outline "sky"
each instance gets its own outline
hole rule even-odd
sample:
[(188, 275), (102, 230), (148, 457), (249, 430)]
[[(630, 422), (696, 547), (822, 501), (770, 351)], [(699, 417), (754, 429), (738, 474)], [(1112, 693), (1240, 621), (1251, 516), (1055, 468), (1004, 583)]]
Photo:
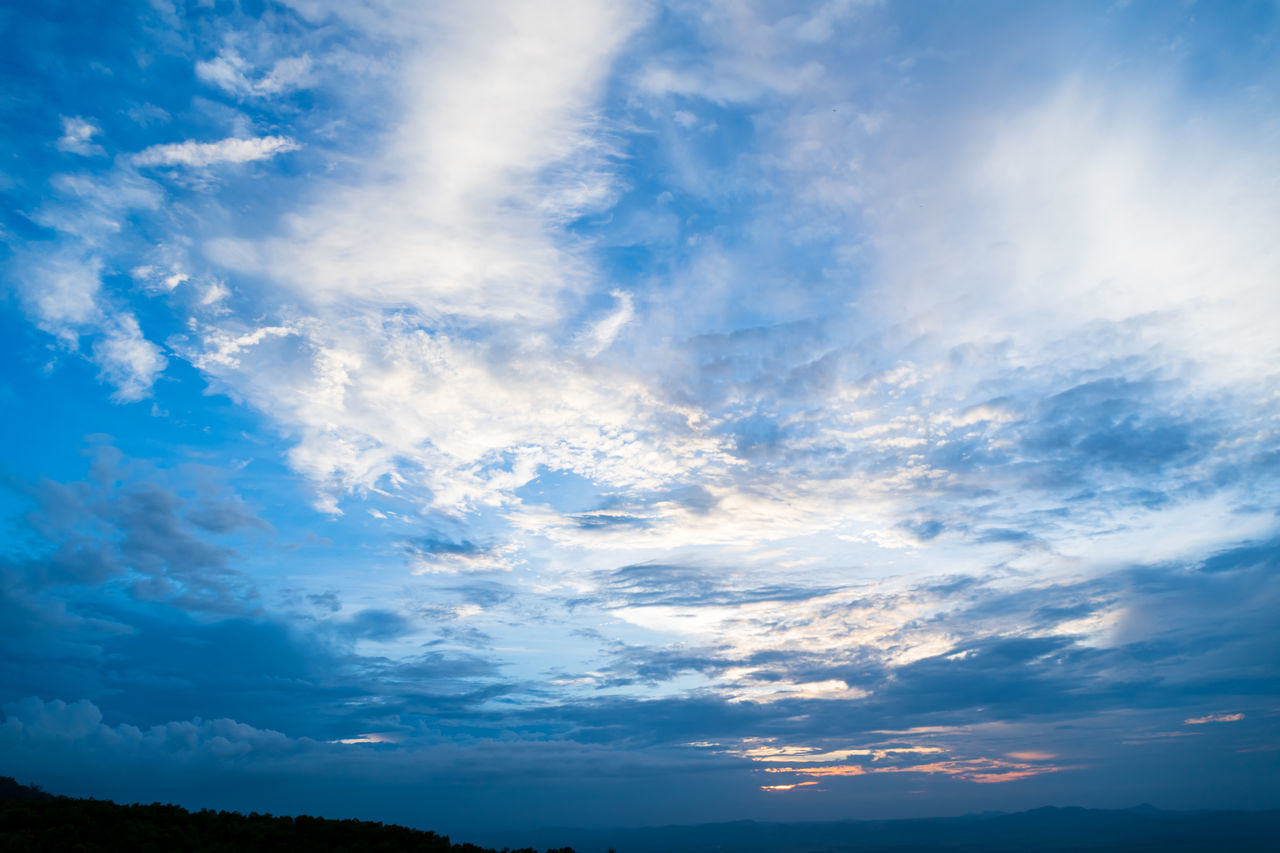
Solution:
[(1277, 808), (1280, 798), (1280, 7), (1275, 2), (718, 2), (208, 0), (95, 3), (17, 0), (0, 12), (0, 772), (69, 795), (395, 821), (451, 833), (539, 826), (906, 817), (1040, 807)]

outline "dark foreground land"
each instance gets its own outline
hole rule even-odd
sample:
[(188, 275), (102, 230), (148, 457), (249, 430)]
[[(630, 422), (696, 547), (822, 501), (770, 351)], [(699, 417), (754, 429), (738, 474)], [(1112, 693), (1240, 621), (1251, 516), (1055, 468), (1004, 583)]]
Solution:
[[(244, 851), (333, 851), (339, 853), (497, 853), (494, 849), (468, 844), (453, 844), (448, 837), (431, 832), (367, 821), (326, 819), (302, 816), (297, 818), (207, 810), (192, 812), (174, 805), (120, 805), (102, 800), (56, 797), (0, 776), (0, 851), (7, 853), (82, 851), (127, 851), (141, 853), (180, 851), (240, 853)], [(569, 847), (547, 853), (575, 853)], [(537, 853), (531, 847), (511, 853)]]
[(0, 776), (0, 851), (139, 851), (351, 851), (423, 851), (427, 853), (534, 853), (536, 847), (554, 853), (605, 853), (700, 853), (707, 850), (740, 853), (1011, 853), (1027, 851), (1062, 853), (1147, 852), (1280, 853), (1280, 810), (1245, 812), (1173, 812), (1144, 807), (1120, 811), (1046, 807), (1022, 813), (933, 819), (807, 823), (730, 823), (622, 829), (551, 829), (491, 836), (483, 840), (492, 847), (452, 843), (448, 836), (375, 822), (204, 811), (193, 812), (171, 805), (124, 806), (105, 801), (55, 797)]

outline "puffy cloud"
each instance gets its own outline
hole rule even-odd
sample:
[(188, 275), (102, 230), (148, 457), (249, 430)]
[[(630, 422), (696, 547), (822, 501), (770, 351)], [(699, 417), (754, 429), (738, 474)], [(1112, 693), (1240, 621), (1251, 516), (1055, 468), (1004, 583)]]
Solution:
[(65, 117), (61, 119), (63, 134), (56, 142), (56, 147), (60, 150), (85, 156), (102, 156), (106, 153), (102, 146), (92, 142), (94, 136), (101, 134), (101, 128), (92, 121), (79, 117)]
[(0, 737), (10, 751), (24, 751), (51, 742), (67, 744), (75, 743), (112, 753), (111, 763), (117, 763), (124, 754), (135, 758), (160, 757), (164, 759), (203, 758), (207, 760), (229, 760), (251, 754), (255, 757), (301, 751), (316, 746), (307, 739), (292, 739), (279, 732), (259, 729), (228, 719), (170, 722), (143, 729), (127, 723), (113, 726), (102, 722), (103, 716), (98, 707), (86, 699), (70, 703), (60, 700), (43, 701), (35, 696), (2, 705), (4, 720), (0, 724)]

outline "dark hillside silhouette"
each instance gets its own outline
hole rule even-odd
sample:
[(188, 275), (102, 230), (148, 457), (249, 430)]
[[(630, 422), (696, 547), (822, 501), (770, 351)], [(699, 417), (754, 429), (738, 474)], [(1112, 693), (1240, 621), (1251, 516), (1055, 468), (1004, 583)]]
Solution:
[[(192, 812), (174, 805), (120, 805), (107, 801), (52, 796), (34, 787), (22, 785), (8, 777), (0, 777), (0, 849), (8, 853), (41, 853), (85, 851), (135, 851), (141, 853), (180, 851), (235, 853), (242, 851), (333, 851), (337, 853), (498, 853), (492, 849), (469, 844), (453, 844), (448, 837), (431, 832), (361, 820), (332, 820), (303, 816), (297, 818), (207, 810)], [(509, 853), (537, 853), (531, 847)], [(569, 847), (547, 853), (575, 853)]]

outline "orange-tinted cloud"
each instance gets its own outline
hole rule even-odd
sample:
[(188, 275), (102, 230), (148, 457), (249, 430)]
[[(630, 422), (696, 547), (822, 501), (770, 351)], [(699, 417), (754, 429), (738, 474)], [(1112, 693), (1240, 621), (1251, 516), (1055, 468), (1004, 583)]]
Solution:
[(773, 773), (798, 773), (810, 776), (852, 776), (863, 775), (869, 772), (874, 772), (860, 765), (835, 765), (819, 767), (769, 767), (763, 768), (764, 772)]
[(1184, 720), (1184, 724), (1195, 725), (1217, 722), (1235, 722), (1244, 719), (1245, 715), (1242, 713), (1224, 713), (1220, 714), (1210, 714), (1205, 716), (1189, 718)]
[(818, 785), (818, 781), (805, 781), (789, 784), (769, 786), (761, 786), (762, 791), (777, 792), (788, 791), (800, 787)]
[[(799, 766), (765, 767), (761, 769), (768, 773), (792, 773), (803, 776), (816, 777), (848, 777), (879, 773), (918, 773), (947, 775), (981, 784), (1005, 783), (1069, 768), (1064, 766), (1045, 763), (1032, 764), (987, 758), (934, 761), (926, 763), (882, 767), (853, 764), (832, 765), (815, 767)], [(1053, 757), (1047, 753), (1037, 753), (1036, 761), (1041, 762)], [(770, 786), (778, 789), (785, 786)]]

